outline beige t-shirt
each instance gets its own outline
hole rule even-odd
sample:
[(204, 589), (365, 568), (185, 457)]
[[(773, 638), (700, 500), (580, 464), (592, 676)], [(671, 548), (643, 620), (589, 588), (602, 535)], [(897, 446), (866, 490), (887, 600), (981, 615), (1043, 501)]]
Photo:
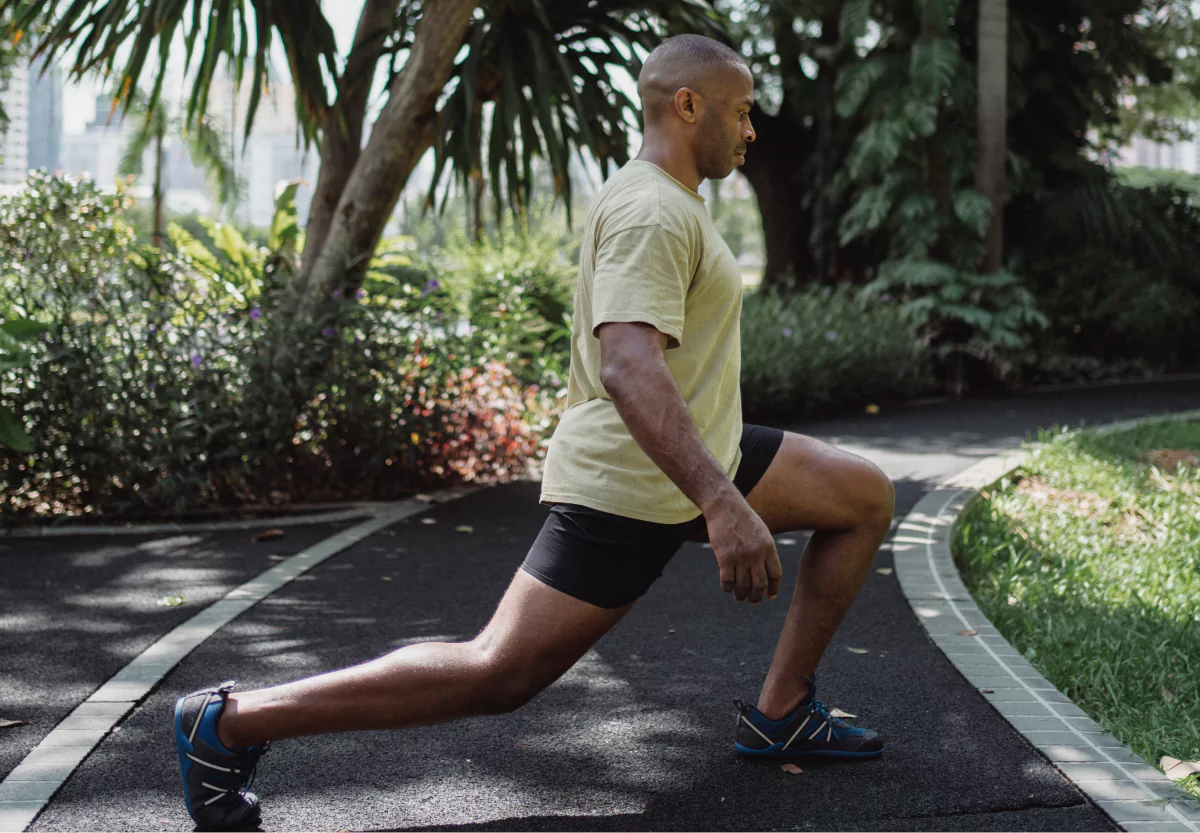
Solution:
[(606, 183), (588, 217), (581, 244), (579, 281), (575, 299), (567, 407), (551, 440), (543, 470), (541, 504), (572, 503), (631, 518), (667, 524), (683, 523), (699, 516), (699, 509), (636, 443), (600, 381), (601, 349), (596, 327), (607, 322), (645, 322), (668, 336), (665, 359), (707, 447), (732, 480), (741, 459), (740, 332), (742, 285), (737, 262), (705, 210), (703, 198), (652, 163), (634, 159)]

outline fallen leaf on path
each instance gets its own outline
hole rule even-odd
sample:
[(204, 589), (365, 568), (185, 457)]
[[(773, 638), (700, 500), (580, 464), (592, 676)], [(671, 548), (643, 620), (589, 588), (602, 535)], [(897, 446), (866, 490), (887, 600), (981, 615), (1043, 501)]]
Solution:
[(868, 649), (858, 648), (852, 647), (848, 647), (847, 650), (853, 653), (858, 654), (865, 654), (869, 653)]
[(422, 518), (421, 521), (422, 524), (426, 524), (428, 525), (437, 523), (436, 519), (426, 517), (428, 518)]
[(474, 533), (474, 528), (470, 525), (460, 525), (456, 527), (455, 531), (461, 533)]
[(852, 719), (858, 716), (846, 712), (836, 707), (830, 711), (830, 715), (835, 718)]
[(785, 772), (790, 774), (797, 775), (802, 774), (803, 770), (795, 764), (791, 763), (780, 764), (780, 769)]
[(879, 406), (874, 404), (870, 404), (866, 406), (865, 411), (868, 414), (878, 414), (880, 410)]
[(18, 720), (12, 720), (0, 718), (0, 729), (13, 727), (23, 725), (29, 725), (28, 721)]
[(886, 576), (893, 574), (893, 568), (878, 568), (876, 571), (878, 574)]
[(957, 635), (962, 636), (973, 636), (978, 634), (978, 630), (973, 628), (957, 632)]
[(525, 749), (528, 748), (528, 744), (518, 743), (516, 745), (515, 743), (515, 748)]
[(1163, 756), (1160, 761), (1160, 767), (1169, 778), (1175, 781), (1182, 780), (1193, 774), (1200, 774), (1200, 761), (1183, 761), (1167, 756)]
[(1175, 698), (1172, 692), (1164, 686), (1162, 689), (1162, 695), (1165, 701), (1170, 704), (1174, 702)]
[(388, 576), (382, 576), (381, 579), (383, 581), (393, 581), (392, 577)]
[(171, 607), (176, 607), (182, 605), (185, 600), (183, 595), (174, 595), (172, 596), (164, 596), (159, 598), (156, 603), (158, 606)]
[(285, 533), (282, 529), (269, 529), (258, 533), (252, 536), (252, 542), (257, 543), (273, 540), (284, 537)]

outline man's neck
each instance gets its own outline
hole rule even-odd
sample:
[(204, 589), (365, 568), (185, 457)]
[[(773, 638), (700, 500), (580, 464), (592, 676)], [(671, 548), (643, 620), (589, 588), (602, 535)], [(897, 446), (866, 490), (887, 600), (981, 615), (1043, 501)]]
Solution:
[(663, 143), (646, 139), (635, 159), (654, 164), (693, 191), (698, 192), (700, 184), (703, 180), (691, 159), (690, 154)]

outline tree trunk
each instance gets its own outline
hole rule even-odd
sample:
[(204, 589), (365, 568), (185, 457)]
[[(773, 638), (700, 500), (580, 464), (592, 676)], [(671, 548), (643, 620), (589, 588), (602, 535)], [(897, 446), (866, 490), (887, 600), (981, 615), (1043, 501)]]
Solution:
[(153, 193), (154, 215), (153, 245), (161, 249), (164, 243), (163, 202), (164, 198), (162, 186), (163, 153), (164, 137), (163, 132), (157, 132), (154, 138), (155, 167)]
[(1003, 209), (1006, 193), (1005, 164), (1006, 160), (1007, 84), (1007, 39), (1008, 17), (1007, 0), (980, 0), (978, 32), (978, 152), (976, 172), (976, 188), (988, 198), (992, 208), (990, 223), (987, 231), (983, 270), (992, 273), (1001, 267), (1003, 250)]
[(325, 243), (314, 260), (306, 283), (306, 300), (310, 305), (338, 288), (348, 291), (357, 289), (387, 221), (417, 161), (432, 143), (437, 99), (448, 80), (477, 0), (441, 0), (428, 4), (415, 32), (415, 39), (409, 59), (390, 87), (388, 100), (372, 130), (371, 137), (350, 174), (333, 215)]
[(805, 190), (797, 183), (798, 173), (813, 151), (814, 139), (812, 130), (783, 118), (782, 111), (778, 116), (755, 114), (754, 121), (757, 133), (756, 140), (749, 146), (742, 172), (754, 190), (762, 221), (766, 260), (760, 290), (776, 289), (785, 293), (812, 280), (814, 267), (809, 246), (812, 212), (799, 204)]
[(320, 171), (310, 207), (301, 270), (301, 280), (306, 278), (324, 245), (340, 197), (360, 156), (366, 111), (378, 61), (386, 35), (390, 32), (399, 0), (368, 0), (361, 13), (343, 79), (344, 84), (333, 107), (324, 116)]

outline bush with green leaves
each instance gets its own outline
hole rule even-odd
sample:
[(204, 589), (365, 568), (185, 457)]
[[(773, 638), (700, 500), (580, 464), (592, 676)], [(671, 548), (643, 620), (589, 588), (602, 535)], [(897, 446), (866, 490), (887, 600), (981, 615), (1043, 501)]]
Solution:
[[(860, 126), (850, 147), (845, 166), (834, 179), (834, 193), (849, 198), (849, 207), (840, 219), (839, 236), (843, 247), (857, 243), (886, 254), (878, 275), (863, 290), (868, 295), (890, 292), (904, 301), (907, 315), (935, 347), (935, 358), (948, 366), (951, 385), (961, 389), (964, 357), (973, 357), (1005, 378), (1027, 358), (1032, 337), (1048, 323), (1022, 278), (1005, 271), (982, 275), (978, 270), (992, 210), (985, 196), (972, 187), (977, 144), (969, 132), (956, 128), (966, 114), (975, 113), (975, 73), (963, 54), (954, 23), (958, 0), (928, 0), (915, 5), (921, 26), (915, 39), (877, 50), (846, 67), (838, 76), (836, 110), (843, 119), (857, 119)], [(851, 0), (843, 8), (843, 27), (861, 35), (869, 18), (869, 0)]]
[(1105, 174), (1083, 184), (1020, 203), (1013, 262), (1031, 278), (1038, 304), (1051, 323), (1035, 342), (1036, 354), (1023, 376), (1030, 381), (1061, 382), (1200, 369), (1200, 270), (1200, 204), (1189, 189), (1152, 180), (1144, 188), (1120, 185)]
[[(0, 372), (23, 370), (30, 365), (30, 357), (22, 344), (46, 333), (48, 328), (41, 323), (20, 317), (5, 317), (0, 323)], [(0, 445), (18, 451), (27, 452), (32, 450), (30, 439), (17, 414), (0, 401)]]
[(918, 337), (899, 304), (887, 297), (867, 299), (846, 286), (835, 289), (813, 287), (786, 299), (775, 293), (748, 294), (744, 299), (741, 325), (742, 339), (741, 383), (744, 415), (748, 420), (760, 417), (798, 416), (902, 400), (929, 390), (932, 383), (927, 344)]
[(442, 250), (437, 257), (439, 279), (459, 315), (469, 328), (475, 351), (505, 364), (525, 383), (554, 389), (565, 386), (570, 354), (570, 324), (577, 279), (578, 237), (554, 231), (545, 226), (538, 230), (510, 224), (500, 232), (477, 243), (458, 243)]
[(0, 308), (49, 323), (47, 336), (29, 344), (30, 367), (0, 371), (0, 399), (22, 413), (33, 439), (32, 453), (0, 449), (0, 504), (5, 517), (105, 513), (134, 517), (176, 515), (196, 510), (352, 499), (389, 499), (454, 479), (503, 477), (519, 472), (540, 450), (538, 402), (504, 366), (472, 353), (473, 342), (438, 318), (431, 294), (410, 287), (393, 297), (333, 298), (304, 323), (283, 314), (292, 262), (286, 232), (274, 236), (278, 250), (252, 246), (226, 228), (210, 227), (213, 250), (175, 231), (175, 252), (139, 245), (123, 216), (127, 198), (100, 193), (93, 184), (38, 174), (20, 194), (0, 202)]

